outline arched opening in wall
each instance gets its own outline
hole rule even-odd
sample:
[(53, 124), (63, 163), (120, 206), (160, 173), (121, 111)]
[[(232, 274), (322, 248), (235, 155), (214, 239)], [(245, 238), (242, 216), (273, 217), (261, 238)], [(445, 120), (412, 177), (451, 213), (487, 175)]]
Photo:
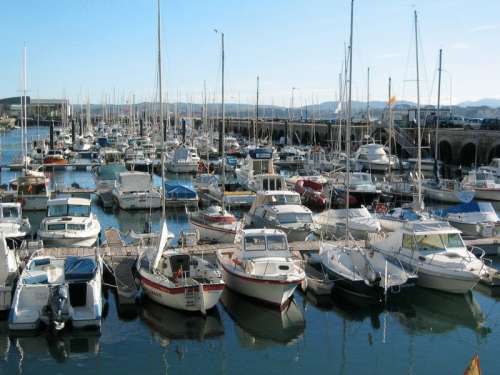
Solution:
[(273, 141), (277, 141), (279, 138), (278, 133), (275, 129), (274, 131), (273, 129), (272, 136)]
[(470, 166), (474, 164), (476, 159), (476, 145), (473, 143), (467, 143), (467, 144), (463, 146), (460, 152), (459, 160), (459, 164), (463, 166)]
[(278, 140), (285, 137), (285, 132), (282, 130), (281, 129), (278, 133)]
[(261, 128), (258, 132), (258, 138), (261, 139), (263, 138), (263, 131)]
[(491, 150), (488, 157), (488, 163), (490, 163), (493, 158), (500, 158), (500, 145), (495, 145)]
[(247, 136), (248, 138), (248, 130), (247, 128), (243, 128), (241, 132), (242, 136), (246, 138)]
[(327, 141), (326, 136), (325, 139), (322, 139), (319, 132), (315, 132), (315, 144), (321, 144)]
[(310, 136), (309, 131), (307, 131), (303, 133), (301, 141), (302, 144), (307, 144), (305, 145), (309, 144), (310, 140)]
[(447, 164), (449, 164), (452, 160), (452, 155), (453, 157), (451, 145), (448, 141), (441, 141), (439, 144), (439, 159), (443, 162)]

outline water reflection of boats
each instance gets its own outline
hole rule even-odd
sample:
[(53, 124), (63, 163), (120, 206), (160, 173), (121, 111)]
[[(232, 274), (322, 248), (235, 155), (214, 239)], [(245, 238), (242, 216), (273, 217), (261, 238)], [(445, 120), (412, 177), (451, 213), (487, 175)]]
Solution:
[(485, 317), (479, 305), (475, 300), (473, 294), (469, 292), (463, 295), (453, 294), (419, 288), (415, 288), (415, 290), (405, 296), (406, 302), (411, 308), (413, 314), (397, 314), (402, 325), (408, 329), (411, 333), (432, 333), (436, 334), (448, 332), (460, 327), (466, 327), (485, 337), (492, 330), (485, 326)]
[(163, 345), (167, 345), (170, 340), (188, 339), (195, 340), (203, 340), (224, 335), (224, 329), (217, 308), (211, 309), (205, 316), (172, 309), (158, 304), (150, 300), (147, 297), (142, 300), (142, 308), (140, 312), (140, 317), (151, 330), (154, 337)]
[(63, 334), (65, 335), (54, 335), (49, 333), (35, 336), (22, 336), (12, 337), (12, 343), (17, 349), (21, 357), (28, 355), (33, 356), (45, 356), (49, 354), (58, 362), (64, 362), (71, 358), (72, 359), (82, 358), (89, 354), (93, 355), (97, 355), (99, 351), (99, 341), (100, 335), (94, 332), (78, 331)]
[(302, 336), (305, 328), (305, 321), (303, 313), (294, 300), (291, 300), (288, 306), (282, 310), (273, 309), (248, 299), (226, 288), (222, 294), (221, 301), (225, 309), (235, 322), (235, 326), (239, 340), (245, 346), (260, 349), (266, 348), (276, 343), (281, 344), (288, 345), (292, 344)]

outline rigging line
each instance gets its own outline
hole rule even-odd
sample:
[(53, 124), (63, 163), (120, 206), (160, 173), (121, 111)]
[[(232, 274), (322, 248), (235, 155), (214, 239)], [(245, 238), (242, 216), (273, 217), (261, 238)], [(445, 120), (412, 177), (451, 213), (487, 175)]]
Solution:
[[(410, 59), (413, 53), (414, 45), (414, 34), (413, 27), (410, 27), (410, 30), (408, 48), (406, 62), (405, 67), (405, 71), (403, 77), (401, 95), (401, 99), (405, 98), (406, 96), (406, 83), (408, 79), (409, 70), (410, 66)], [(411, 26), (413, 23), (413, 19), (410, 23)]]

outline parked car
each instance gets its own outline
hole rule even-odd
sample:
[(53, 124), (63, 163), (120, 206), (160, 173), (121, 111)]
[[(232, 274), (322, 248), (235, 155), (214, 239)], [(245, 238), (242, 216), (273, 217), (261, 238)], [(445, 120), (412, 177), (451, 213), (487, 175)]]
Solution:
[(468, 118), (470, 119), (465, 119), (465, 124), (464, 128), (466, 129), (473, 130), (477, 130), (481, 128), (482, 127), (483, 119), (481, 118)]
[(484, 118), (481, 127), (481, 129), (488, 130), (500, 130), (500, 119), (496, 118), (486, 118), (485, 120)]

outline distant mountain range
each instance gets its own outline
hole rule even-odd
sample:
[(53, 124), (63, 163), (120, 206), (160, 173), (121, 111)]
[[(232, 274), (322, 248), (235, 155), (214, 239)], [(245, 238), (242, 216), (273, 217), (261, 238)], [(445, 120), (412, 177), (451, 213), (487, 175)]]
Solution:
[(474, 101), (466, 101), (458, 104), (458, 106), (463, 107), (485, 107), (496, 108), (500, 108), (500, 99), (488, 98), (484, 98), (486, 99), (482, 99)]
[[(278, 118), (311, 119), (319, 119), (323, 120), (335, 118), (338, 105), (338, 101), (329, 101), (318, 104), (291, 108), (273, 105), (259, 105), (259, 118)], [(467, 101), (452, 107), (452, 112), (456, 115), (472, 118), (479, 118), (500, 117), (500, 99), (483, 99), (476, 101)], [(254, 104), (225, 103), (226, 116), (231, 117), (256, 118), (256, 108)], [(188, 116), (192, 114), (200, 118), (204, 107), (198, 103), (168, 103), (168, 110), (173, 116), (176, 112), (179, 116)], [(387, 107), (387, 101), (371, 101), (370, 106), (370, 114), (375, 118), (380, 118), (382, 113)], [(154, 113), (158, 111), (158, 103), (144, 102), (135, 105), (138, 112)], [(354, 116), (363, 116), (367, 109), (367, 103), (360, 101), (352, 101), (352, 112)], [(127, 115), (130, 109), (129, 105), (107, 105), (107, 111), (113, 114)], [(207, 105), (209, 117), (220, 117), (220, 103), (212, 103)], [(399, 101), (395, 104), (394, 109), (404, 111), (410, 108), (415, 108), (416, 104), (409, 101)], [(91, 104), (91, 112), (95, 115), (102, 115), (104, 111), (104, 106), (99, 104)], [(81, 106), (74, 104), (73, 108), (77, 114)], [(423, 109), (430, 106), (422, 105)]]

